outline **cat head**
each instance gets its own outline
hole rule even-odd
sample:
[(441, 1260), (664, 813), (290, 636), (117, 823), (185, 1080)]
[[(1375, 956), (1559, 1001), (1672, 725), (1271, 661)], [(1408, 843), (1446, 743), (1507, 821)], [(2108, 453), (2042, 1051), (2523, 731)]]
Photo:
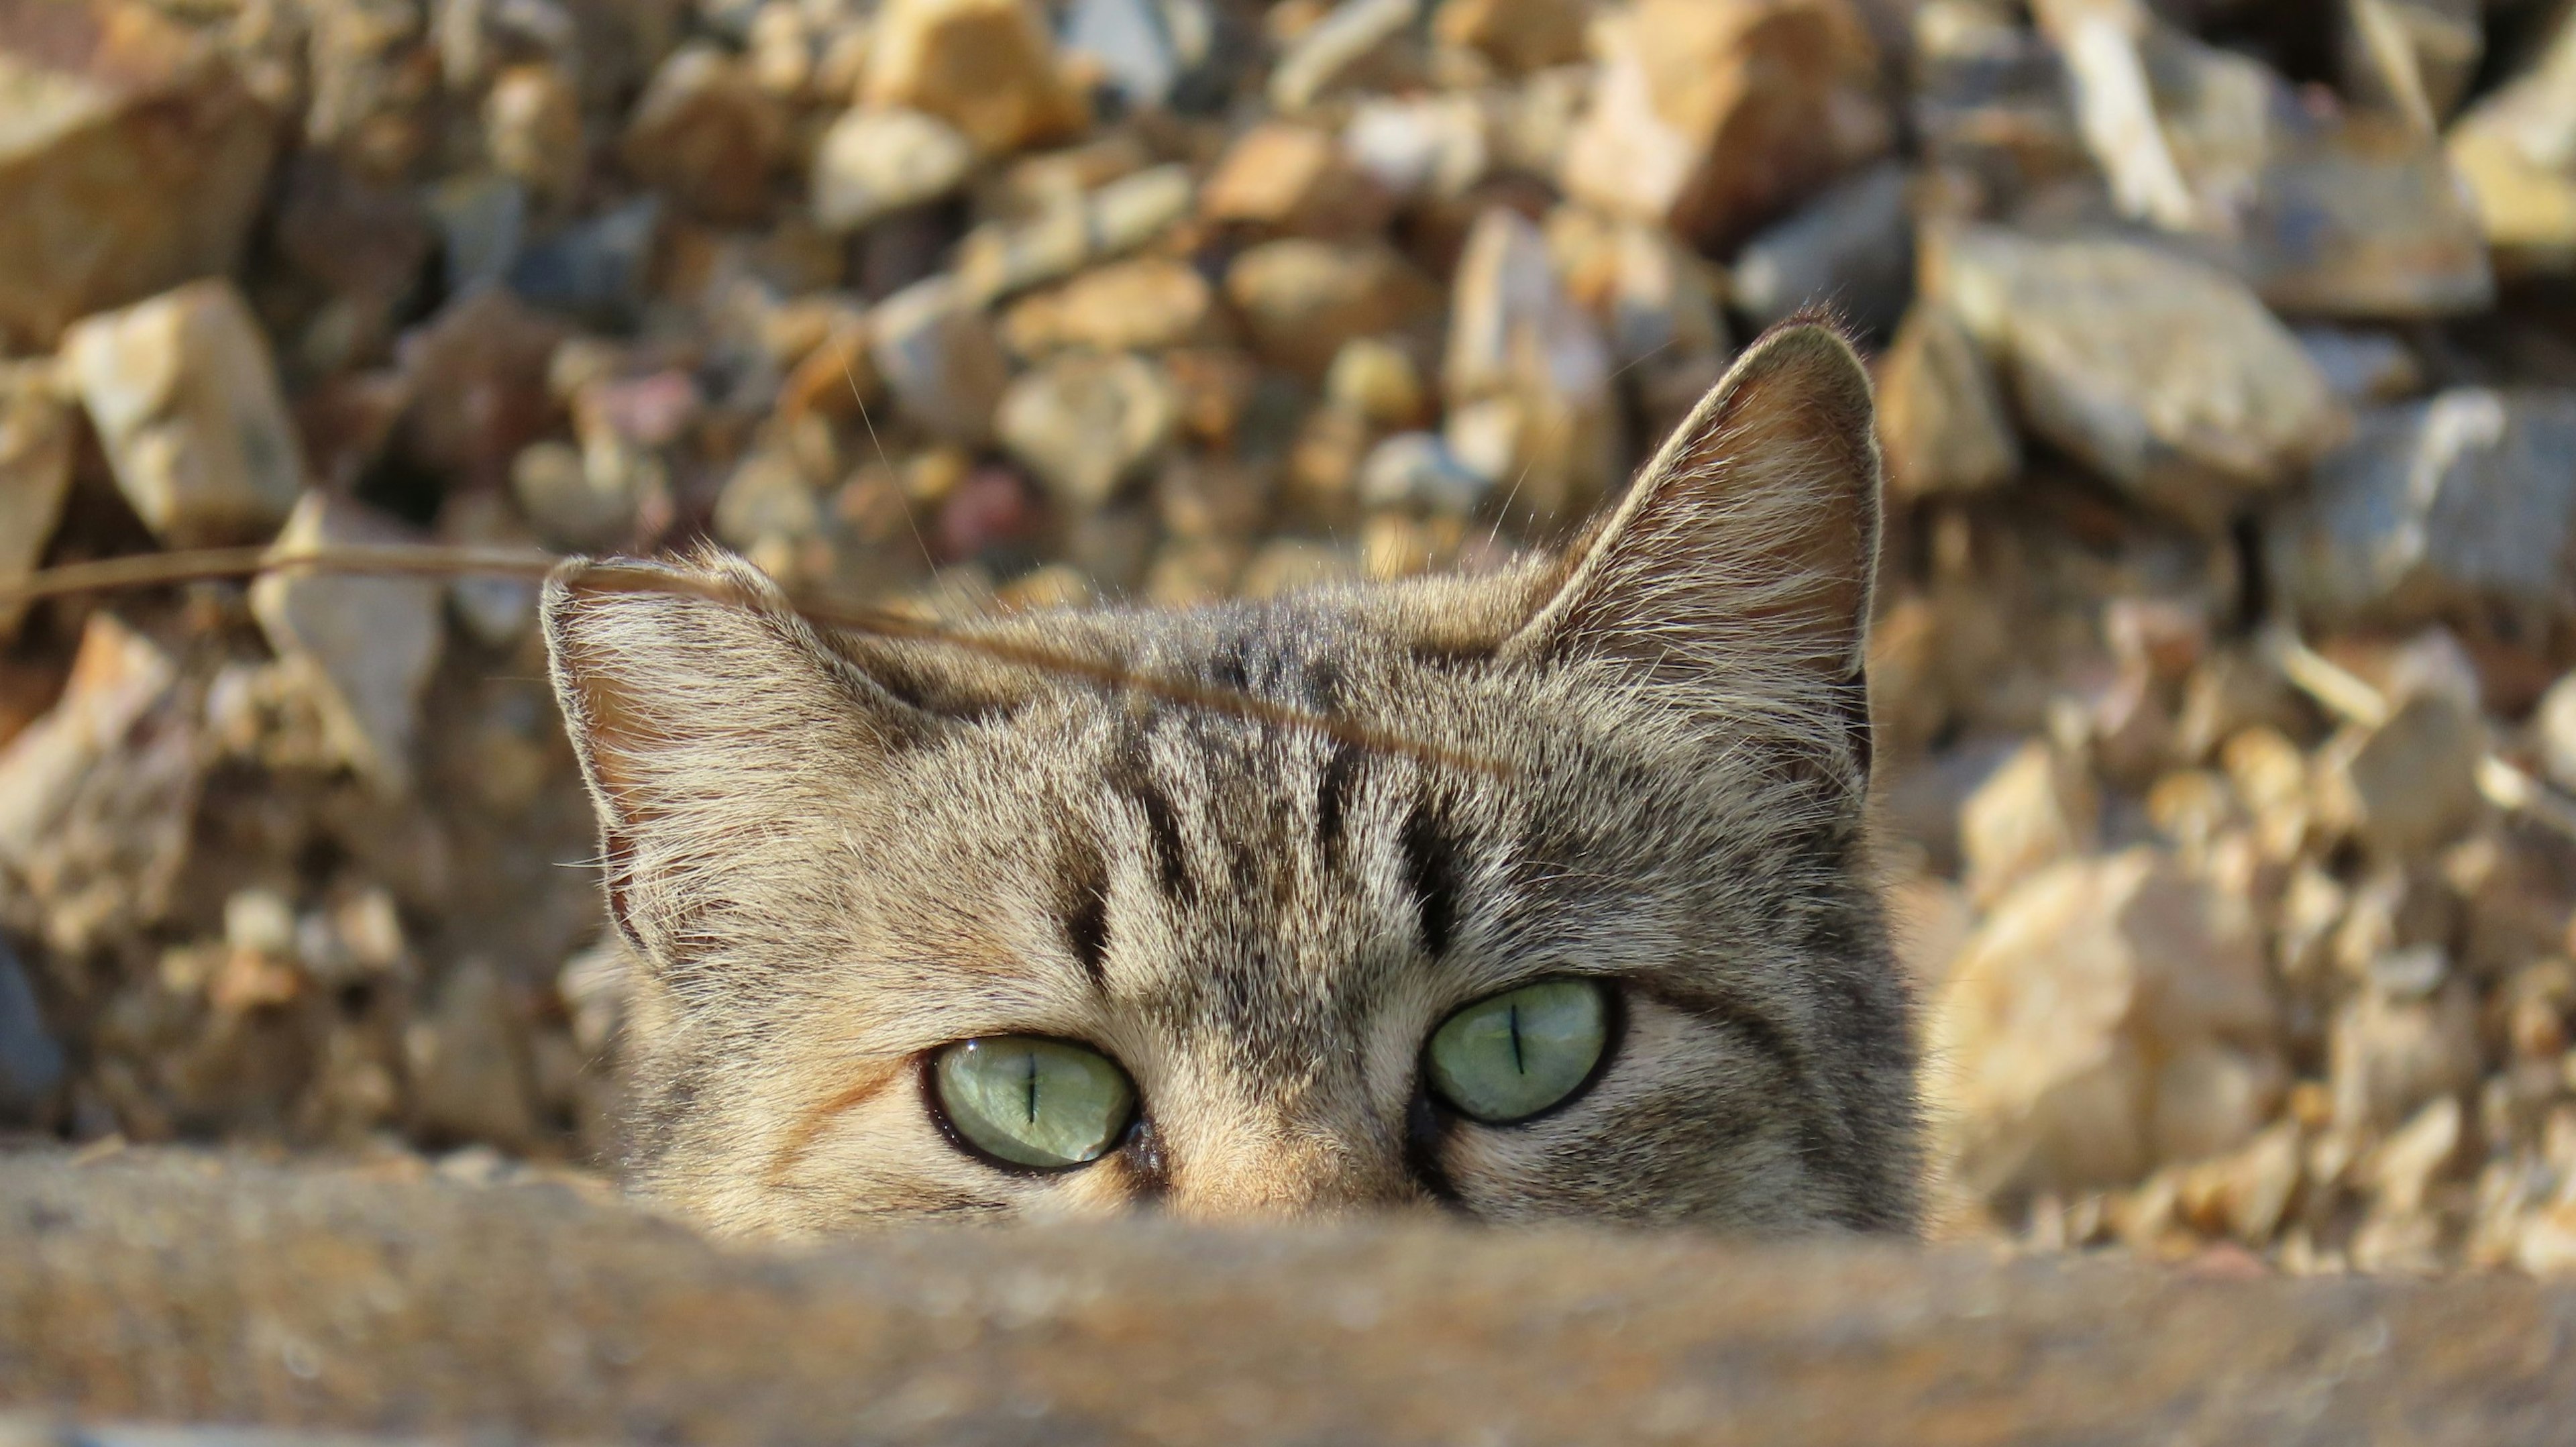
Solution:
[(1880, 522), (1867, 378), (1833, 333), (1797, 325), (1749, 349), (1618, 502), (1569, 549), (1489, 575), (1322, 589), (1257, 605), (1027, 615), (976, 626), (971, 645), (818, 632), (750, 566), (718, 555), (669, 566), (684, 592), (617, 589), (582, 564), (558, 574), (544, 604), (555, 678), (601, 817), (609, 904), (644, 977), (629, 1024), (634, 1184), (722, 1229), (803, 1234), (898, 1217), (1005, 1218), (1155, 1208), (1194, 1218), (1438, 1205), (1497, 1222), (1582, 1217), (1762, 1230), (1910, 1227), (1917, 1165), (1907, 999), (1884, 942), (1863, 851), (1869, 729), (1862, 660)]

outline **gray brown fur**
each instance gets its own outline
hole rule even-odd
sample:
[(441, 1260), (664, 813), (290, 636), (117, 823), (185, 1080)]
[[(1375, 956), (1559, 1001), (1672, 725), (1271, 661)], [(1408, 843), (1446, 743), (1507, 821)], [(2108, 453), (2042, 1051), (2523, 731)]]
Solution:
[[(1848, 348), (1822, 327), (1790, 326), (1751, 348), (1611, 512), (1570, 549), (1500, 574), (1321, 590), (1255, 606), (1031, 615), (980, 625), (991, 635), (1220, 686), (1437, 743), (1496, 767), (1461, 767), (992, 662), (948, 645), (817, 633), (749, 566), (714, 555), (683, 566), (728, 584), (741, 601), (585, 587), (577, 566), (551, 584), (545, 614), (558, 685), (601, 810), (613, 912), (647, 965), (628, 1043), (638, 1101), (629, 1169), (635, 1185), (722, 1230), (806, 1235), (897, 1217), (1006, 1218), (1154, 1207), (1197, 1218), (1443, 1205), (1489, 1221), (1583, 1217), (1754, 1230), (1913, 1228), (1919, 1171), (1909, 1002), (1885, 941), (1866, 859), (1867, 712), (1861, 670), (1880, 507), (1867, 381)], [(1143, 1124), (1096, 1166), (1050, 1176), (1003, 1172), (949, 1145), (924, 1097), (919, 1062), (944, 1042), (1003, 1032), (1078, 1038), (1119, 1060), (1137, 1083)], [(1596, 1085), (1563, 1108), (1515, 1127), (1480, 1126), (1428, 1107), (1417, 1074), (1424, 1039), (1450, 1010), (1521, 982), (1566, 973), (1617, 981), (1625, 1026)]]

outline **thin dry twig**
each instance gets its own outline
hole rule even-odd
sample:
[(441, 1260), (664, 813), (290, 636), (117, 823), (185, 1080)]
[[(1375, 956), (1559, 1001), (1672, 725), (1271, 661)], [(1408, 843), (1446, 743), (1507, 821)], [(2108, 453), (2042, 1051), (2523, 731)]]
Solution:
[[(1194, 679), (1157, 677), (1105, 660), (1033, 643), (964, 632), (884, 609), (857, 609), (792, 598), (791, 607), (818, 627), (952, 647), (1003, 662), (1285, 729), (1307, 730), (1354, 747), (1492, 775), (1508, 772), (1501, 762), (1346, 717), (1326, 714)], [(171, 551), (68, 564), (38, 572), (16, 584), (0, 584), (0, 610), (45, 599), (297, 572), (410, 577), (498, 576), (542, 581), (566, 560), (530, 550), (403, 544), (341, 544), (295, 551), (250, 547)], [(583, 587), (694, 596), (734, 606), (742, 601), (717, 581), (651, 567), (606, 561), (584, 569)]]

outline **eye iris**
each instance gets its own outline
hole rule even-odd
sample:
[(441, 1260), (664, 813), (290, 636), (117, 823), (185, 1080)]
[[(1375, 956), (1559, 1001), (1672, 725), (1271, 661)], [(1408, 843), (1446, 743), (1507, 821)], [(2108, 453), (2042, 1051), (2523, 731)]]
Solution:
[(1608, 1041), (1605, 988), (1590, 980), (1558, 980), (1532, 985), (1472, 1004), (1452, 1015), (1434, 1034), (1426, 1051), (1431, 1086), (1462, 1114), (1489, 1124), (1506, 1124), (1531, 1116), (1566, 1099), (1588, 1079)]
[(967, 1040), (945, 1048), (936, 1059), (934, 1075), (939, 1107), (951, 1126), (973, 1146), (1006, 1162), (1041, 1168), (1060, 1168), (1096, 1160), (1113, 1146), (1133, 1115), (1134, 1091), (1123, 1072), (1106, 1057), (1077, 1045), (1036, 1037), (1001, 1036)]

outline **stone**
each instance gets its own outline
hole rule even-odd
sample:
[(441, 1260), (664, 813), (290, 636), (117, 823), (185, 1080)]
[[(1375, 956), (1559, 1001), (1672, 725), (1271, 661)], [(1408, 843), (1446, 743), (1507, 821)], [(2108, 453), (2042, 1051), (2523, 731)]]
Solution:
[(2344, 0), (2340, 33), (2340, 64), (2346, 92), (2364, 103), (2392, 111), (2423, 135), (2433, 135), (2455, 110), (2474, 77), (2484, 49), (2484, 29), (2478, 0)]
[(1888, 486), (1901, 495), (1977, 492), (2008, 482), (2022, 471), (2021, 449), (1990, 360), (1954, 314), (1937, 304), (1919, 303), (1911, 309), (1876, 369), (1878, 422)]
[(2106, 240), (2039, 241), (1992, 227), (1969, 227), (1942, 236), (1926, 263), (1926, 289), (2004, 362), (2025, 424), (2139, 499), (2203, 525), (2232, 515), (2247, 498), (2277, 488), (2345, 437), (2350, 421), (2297, 340), (2241, 283), (2212, 267), (2134, 242)]
[(2197, 1226), (2213, 1234), (2222, 1232), (2245, 1244), (2259, 1248), (2273, 1242), (2301, 1183), (2300, 1131), (2296, 1121), (2283, 1121), (2262, 1131), (2237, 1152), (2190, 1169), (2180, 1183), (2181, 1205)]
[(2408, 700), (2376, 728), (2348, 728), (2321, 750), (2317, 761), (2319, 814), (2332, 826), (2358, 837), (2370, 850), (2389, 858), (2419, 857), (2456, 837), (2472, 823), (2481, 804), (2476, 774), (2486, 749), (2485, 728), (2473, 706), (2446, 694), (2425, 691)]
[(1429, 400), (1419, 366), (1406, 350), (1381, 338), (1363, 337), (1346, 342), (1336, 354), (1325, 378), (1325, 397), (1379, 427), (1400, 428), (1422, 421)]
[(2399, 401), (2419, 391), (2424, 384), (2424, 366), (2402, 339), (2388, 333), (2319, 325), (2298, 328), (2297, 338), (2339, 399), (2354, 408)]
[(303, 484), (301, 455), (263, 335), (240, 294), (228, 280), (207, 280), (187, 285), (125, 308), (87, 317), (65, 334), (62, 357), (127, 500), (154, 534), (176, 547), (262, 539), (285, 517)]
[(2091, 853), (2099, 838), (2101, 799), (2080, 759), (2071, 758), (2046, 741), (2032, 741), (2005, 759), (1961, 804), (1957, 825), (1965, 879), (1973, 900), (1990, 907), (2016, 884), (2053, 863)]
[(634, 327), (642, 313), (644, 284), (658, 239), (663, 235), (665, 206), (658, 192), (594, 215), (518, 252), (504, 275), (510, 291), (532, 304), (614, 331)]
[(678, 49), (662, 63), (630, 113), (619, 145), (627, 167), (692, 213), (718, 223), (741, 224), (758, 220), (769, 210), (771, 175), (786, 157), (789, 117), (742, 63), (713, 45), (695, 44)]
[(2563, 676), (2549, 688), (2534, 711), (2530, 727), (2539, 760), (2548, 778), (2562, 789), (2576, 794), (2576, 673)]
[(559, 423), (560, 408), (547, 383), (548, 367), (567, 331), (560, 321), (536, 312), (501, 287), (483, 287), (461, 295), (399, 340), (396, 353), (408, 400), (393, 446), (406, 462), (448, 480), (454, 491), (503, 488), (518, 450)]
[(1272, 363), (1313, 378), (1322, 376), (1343, 344), (1356, 337), (1390, 332), (1437, 308), (1438, 289), (1399, 254), (1382, 244), (1334, 244), (1297, 237), (1267, 242), (1244, 251), (1229, 264), (1224, 283), (1226, 299), (1243, 319), (1255, 349)]
[(968, 295), (987, 301), (1070, 275), (1093, 263), (1135, 250), (1190, 212), (1194, 189), (1188, 167), (1173, 163), (1118, 177), (1088, 195), (1048, 201), (1033, 219), (1017, 222), (995, 221), (976, 228), (959, 245), (953, 270), (958, 283)]
[(26, 970), (4, 939), (0, 939), (0, 1126), (35, 1124), (66, 1076), (66, 1054), (48, 1030)]
[(1399, 508), (1432, 515), (1463, 517), (1473, 512), (1493, 491), (1494, 481), (1460, 463), (1437, 432), (1400, 432), (1378, 442), (1359, 466), (1356, 485), (1359, 502), (1370, 508)]
[[(575, 552), (611, 549), (632, 535), (640, 509), (632, 471), (615, 466), (606, 450), (594, 450), (551, 439), (530, 444), (520, 452), (511, 467), (511, 492), (523, 513), (547, 544)], [(605, 465), (588, 465), (595, 456)]]
[(509, 988), (489, 963), (469, 958), (450, 969), (430, 1012), (408, 1025), (402, 1044), (411, 1082), (415, 1127), (434, 1141), (452, 1143), (480, 1142), (522, 1152), (540, 1138), (522, 1029)]
[(1431, 32), (1443, 44), (1479, 52), (1507, 74), (1522, 75), (1583, 59), (1588, 7), (1575, 0), (1442, 0), (1432, 15)]
[(2418, 131), (2375, 117), (2359, 116), (2279, 126), (2255, 194), (2243, 212), (2241, 245), (2246, 272), (2266, 304), (2286, 313), (2318, 317), (2428, 319), (2485, 311), (2496, 302), (2496, 278), (2477, 213), (2440, 149)]
[(1356, 104), (1341, 136), (1341, 148), (1350, 163), (1402, 206), (1458, 201), (1489, 176), (1496, 158), (1488, 107), (1476, 94), (1452, 93), (1370, 98)]
[(2350, 443), (2318, 463), (2309, 490), (2274, 517), (2266, 529), (2267, 562), (2283, 598), (2305, 619), (2328, 625), (2368, 620), (2404, 622), (2456, 608), (2497, 607), (2530, 620), (2563, 615), (2572, 544), (2576, 544), (2576, 475), (2564, 463), (2576, 450), (2576, 390), (2455, 388), (2425, 401), (2363, 414)]
[(1180, 77), (1182, 62), (1162, 9), (1150, 0), (1073, 0), (1063, 19), (1063, 45), (1067, 55), (1087, 59), (1128, 107), (1159, 108), (1170, 100)]
[(1088, 123), (1087, 106), (1060, 72), (1044, 27), (1024, 0), (890, 0), (875, 19), (859, 95), (863, 106), (912, 108), (946, 119), (986, 154), (999, 154), (1075, 134)]
[(0, 896), (31, 900), (41, 912), (41, 939), (65, 956), (80, 956), (110, 934), (159, 920), (190, 851), (192, 820), (203, 777), (202, 746), (179, 697), (180, 665), (172, 653), (103, 610), (89, 615), (61, 698), (0, 749), (0, 886)]
[(586, 171), (587, 151), (577, 82), (561, 67), (547, 62), (512, 65), (496, 75), (484, 97), (483, 116), (487, 150), (494, 170), (525, 185), (535, 195), (555, 205), (572, 200)]
[(1569, 195), (1607, 210), (1668, 225), (1688, 241), (1719, 255), (1836, 177), (1889, 148), (1893, 129), (1876, 96), (1878, 61), (1868, 33), (1844, 0), (1638, 0), (1598, 22), (1604, 56), (1589, 108), (1566, 146), (1560, 180)]
[[(2259, 927), (2249, 908), (2148, 849), (2059, 862), (2024, 881), (1996, 904), (1957, 958), (1934, 1006), (1929, 1057), (1947, 1064), (1930, 1077), (1957, 1179), (1972, 1195), (1989, 1201), (2033, 1189), (2071, 1190), (2134, 1182), (2157, 1163), (2229, 1149), (2251, 1137), (2278, 1093), (2280, 1072)], [(2164, 1089), (2223, 1072), (2236, 1099), (2219, 1120), (2158, 1105)]]
[(1272, 120), (1249, 129), (1228, 147), (1198, 195), (1199, 213), (1211, 221), (1249, 225), (1284, 234), (1354, 240), (1376, 233), (1388, 219), (1390, 198), (1373, 177), (1353, 163), (1333, 134), (1318, 127)]
[(1494, 207), (1477, 218), (1455, 273), (1442, 381), (1450, 416), (1446, 437), (1452, 456), (1490, 481), (1510, 480), (1515, 503), (1539, 519), (1568, 519), (1580, 514), (1615, 482), (1621, 454), (1621, 433), (1608, 346), (1596, 323), (1559, 285), (1543, 234), (1517, 212)]
[(2041, 0), (2032, 7), (2044, 33), (2054, 42), (2068, 72), (2079, 129), (2107, 181), (2118, 213), (2168, 231), (2234, 235), (2267, 159), (2272, 116), (2285, 109), (2286, 83), (2258, 60), (2205, 45), (2156, 17), (2142, 0)]
[(1927, 160), (1949, 175), (1966, 179), (2006, 208), (2063, 184), (2092, 185), (2100, 174), (2086, 148), (2070, 99), (2071, 84), (2061, 52), (2009, 10), (1974, 0), (1929, 0), (1915, 9), (1909, 34), (1913, 80), (1910, 115)]
[(825, 132), (815, 150), (808, 192), (816, 222), (832, 232), (852, 232), (892, 213), (937, 200), (956, 191), (971, 173), (976, 159), (973, 143), (963, 132), (939, 116), (907, 108), (878, 109), (861, 107), (844, 112)]
[(2473, 196), (2483, 230), (2500, 268), (2512, 274), (2576, 272), (2576, 12), (2560, 14), (2547, 44), (2528, 70), (2473, 104), (2451, 127), (2446, 144), (2447, 157)]
[(1013, 304), (1002, 319), (1002, 340), (1015, 355), (1033, 358), (1074, 347), (1103, 351), (1154, 351), (1215, 339), (1215, 290), (1196, 268), (1180, 260), (1146, 256), (1090, 270), (1049, 291), (1033, 294)]
[(2338, 1129), (2355, 1132), (2392, 1130), (2432, 1100), (2470, 1089), (2479, 1074), (2478, 1013), (2470, 991), (2456, 981), (2423, 998), (2399, 998), (2381, 987), (2355, 992), (2335, 1013), (2327, 1040), (2332, 1117)]
[(989, 318), (949, 277), (932, 277), (886, 299), (870, 315), (870, 352), (878, 371), (906, 414), (936, 437), (975, 446), (991, 436), (992, 416), (1009, 378), (1008, 365)]
[[(320, 707), (326, 745), (342, 764), (385, 795), (400, 796), (412, 785), (422, 692), (437, 661), (443, 636), (440, 584), (434, 579), (319, 573), (289, 568), (264, 573), (251, 587), (251, 607), (272, 649)], [(413, 541), (407, 531), (355, 502), (317, 492), (306, 495), (270, 550), (275, 560), (332, 548), (379, 546)]]
[[(36, 363), (0, 364), (0, 590), (25, 582), (41, 561), (63, 511), (72, 483), (76, 437), (71, 410), (54, 370)], [(18, 628), (26, 605), (0, 602), (0, 641), (4, 641)]]
[(1169, 380), (1152, 364), (1131, 354), (1071, 355), (1047, 363), (1014, 381), (999, 403), (994, 426), (1000, 442), (1047, 487), (1059, 505), (1074, 514), (1094, 509), (1108, 501), (1119, 485), (1143, 469), (1171, 437), (1177, 421), (1177, 400)]
[(1419, 16), (1421, 0), (1343, 0), (1293, 41), (1272, 68), (1267, 95), (1274, 110), (1291, 114), (1304, 111), (1334, 89), (1388, 76), (1371, 74), (1382, 67), (1394, 42), (1414, 25)]
[(1845, 325), (1865, 336), (1883, 336), (1893, 328), (1904, 311), (1914, 272), (1908, 172), (1903, 164), (1889, 160), (1829, 187), (1792, 216), (1761, 231), (1745, 244), (1732, 265), (1731, 303), (1758, 327), (1776, 324), (1808, 307), (1828, 307)]
[(47, 348), (78, 317), (126, 305), (189, 280), (228, 272), (237, 264), (262, 199), (274, 147), (275, 117), (247, 90), (230, 62), (150, 5), (124, 0), (82, 0), (78, 3), (13, 6), (0, 14), (0, 109), (11, 117), (0, 147), (0, 270), (0, 352)]

